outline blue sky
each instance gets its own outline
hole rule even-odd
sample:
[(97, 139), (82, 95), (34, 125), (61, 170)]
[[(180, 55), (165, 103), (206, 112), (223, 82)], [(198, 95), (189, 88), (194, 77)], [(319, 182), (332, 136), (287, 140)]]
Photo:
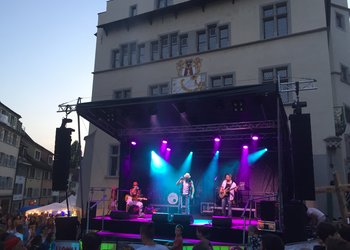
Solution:
[[(90, 101), (92, 86), (92, 75), (95, 52), (95, 36), (98, 14), (106, 10), (106, 0), (68, 0), (64, 1), (52, 0), (2, 0), (0, 4), (1, 13), (0, 18), (1, 41), (0, 52), (0, 101), (17, 113), (22, 116), (21, 120), (26, 131), (37, 143), (54, 152), (55, 136), (55, 129), (60, 126), (64, 113), (57, 113), (59, 104), (67, 102), (74, 104), (79, 96), (84, 103)], [(76, 123), (77, 117), (75, 112), (69, 116), (75, 123), (68, 125), (76, 130), (72, 135), (73, 140), (77, 140), (78, 129)], [(88, 134), (88, 122), (82, 119), (81, 124), (82, 137)]]
[[(55, 134), (55, 129), (60, 126), (64, 113), (57, 113), (59, 104), (67, 102), (76, 103), (77, 97), (83, 97), (83, 102), (90, 101), (92, 86), (92, 75), (95, 53), (95, 36), (98, 17), (98, 13), (106, 10), (106, 0), (71, 0), (67, 1), (49, 0), (8, 0), (0, 2), (1, 13), (0, 18), (1, 41), (0, 52), (0, 101), (17, 113), (22, 116), (21, 120), (26, 131), (37, 143), (54, 152)], [(76, 113), (72, 113), (69, 117), (76, 122), (69, 126), (76, 130), (72, 135), (73, 140), (77, 139)], [(81, 123), (81, 130), (83, 137), (88, 131), (88, 122), (84, 120)]]

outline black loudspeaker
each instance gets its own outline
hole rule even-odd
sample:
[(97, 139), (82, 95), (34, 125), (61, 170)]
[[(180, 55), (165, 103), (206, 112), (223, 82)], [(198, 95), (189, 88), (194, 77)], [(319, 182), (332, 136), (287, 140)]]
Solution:
[(212, 223), (213, 227), (214, 227), (231, 228), (232, 224), (232, 220), (231, 217), (219, 216), (212, 216)]
[(70, 163), (71, 151), (71, 135), (72, 129), (63, 127), (59, 127), (61, 128), (56, 128), (55, 149), (53, 166), (52, 179), (52, 191), (66, 191), (67, 189), (69, 174)]
[(260, 201), (260, 202), (259, 206), (260, 210), (259, 216), (261, 220), (266, 221), (275, 221), (277, 218), (277, 212), (278, 210), (276, 201)]
[(312, 144), (311, 133), (310, 114), (294, 114), (289, 116), (291, 127), (291, 139), (293, 162), (293, 176), (294, 183), (293, 181), (295, 200), (315, 200), (315, 189), (314, 178), (313, 159)]
[(178, 224), (187, 225), (192, 224), (194, 220), (192, 215), (180, 214), (174, 214), (173, 217), (173, 223)]
[(110, 218), (115, 219), (126, 219), (130, 218), (130, 214), (125, 211), (117, 210), (112, 210), (110, 213)]
[(170, 219), (169, 221), (169, 214), (167, 213), (154, 213), (152, 216), (152, 221), (156, 223), (169, 223)]
[(58, 217), (55, 219), (56, 233), (56, 240), (71, 240), (75, 241), (77, 238), (78, 221), (77, 217)]
[(301, 202), (293, 202), (291, 201), (284, 205), (284, 218), (285, 238), (286, 242), (298, 242), (305, 241), (307, 238), (307, 232), (306, 228), (307, 222), (307, 209), (305, 205)]

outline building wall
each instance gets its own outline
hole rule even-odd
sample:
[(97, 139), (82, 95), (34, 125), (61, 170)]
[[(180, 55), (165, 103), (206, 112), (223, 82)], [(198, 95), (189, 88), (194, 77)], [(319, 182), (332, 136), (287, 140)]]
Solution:
[(21, 131), (22, 123), (18, 120), (22, 117), (16, 113), (6, 106), (0, 102), (0, 174), (0, 205), (4, 213), (10, 212), (11, 203), (15, 179), (16, 167), (19, 150), (19, 145), (21, 138)]
[[(100, 28), (97, 33), (95, 66), (92, 101), (113, 99), (113, 91), (130, 88), (132, 97), (149, 96), (149, 86), (154, 84), (169, 83), (171, 79), (177, 76), (176, 63), (182, 59), (189, 59), (197, 57), (201, 59), (201, 72), (205, 74), (208, 84), (211, 76), (227, 73), (234, 73), (236, 86), (261, 83), (261, 69), (287, 65), (291, 82), (306, 79), (315, 79), (316, 90), (300, 92), (300, 101), (306, 101), (308, 105), (302, 111), (311, 115), (312, 136), (316, 185), (324, 186), (329, 183), (327, 155), (324, 139), (335, 134), (334, 115), (334, 105), (348, 100), (348, 86), (334, 87), (337, 75), (331, 73), (338, 70), (336, 61), (344, 60), (347, 64), (350, 57), (341, 51), (349, 51), (349, 33), (344, 34), (335, 30), (333, 22), (331, 28), (331, 38), (329, 42), (324, 1), (314, 0), (288, 0), (288, 36), (264, 40), (262, 34), (262, 7), (268, 4), (284, 2), (285, 1), (253, 0), (249, 1), (217, 1), (207, 4), (204, 10), (199, 7), (178, 11), (177, 15), (171, 13), (158, 16), (154, 15), (151, 23), (146, 20), (134, 21), (113, 24), (104, 29)], [(108, 158), (108, 145), (115, 143), (113, 139), (90, 124), (90, 133), (96, 134), (88, 143), (94, 143), (93, 154), (89, 163), (91, 168), (91, 186), (110, 185), (103, 174), (107, 172)], [(188, 33), (189, 47), (190, 53), (186, 55), (157, 61), (150, 61), (150, 43), (163, 35), (174, 33)], [(229, 25), (230, 46), (226, 48), (199, 53), (195, 51), (196, 35), (197, 31), (204, 29), (209, 25), (214, 23), (218, 25)], [(108, 1), (107, 6), (107, 11), (99, 14), (99, 25), (119, 20), (128, 17), (130, 5), (137, 4), (138, 14), (154, 10), (154, 2), (138, 1)], [(145, 43), (146, 62), (142, 64), (116, 68), (112, 68), (112, 51), (127, 43)], [(290, 105), (285, 105), (286, 113), (290, 115), (293, 111)], [(335, 2), (346, 6), (346, 2), (340, 0)], [(184, 2), (174, 0), (173, 4)], [(326, 208), (323, 200), (320, 206)], [(332, 21), (334, 18), (334, 10), (332, 9)]]

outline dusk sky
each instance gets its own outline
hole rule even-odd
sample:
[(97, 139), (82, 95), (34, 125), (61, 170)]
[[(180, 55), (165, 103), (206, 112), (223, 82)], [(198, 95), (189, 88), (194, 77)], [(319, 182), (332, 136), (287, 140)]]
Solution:
[[(98, 13), (106, 10), (106, 0), (71, 0), (67, 1), (47, 0), (11, 0), (9, 1), (0, 1), (0, 28), (2, 32), (0, 51), (0, 82), (1, 88), (0, 101), (15, 112), (20, 115), (25, 130), (35, 142), (54, 152), (55, 136), (55, 129), (60, 126), (64, 113), (57, 113), (59, 104), (67, 102), (71, 104), (76, 103), (78, 97), (83, 97), (83, 102), (91, 101), (92, 80), (95, 52), (95, 34), (97, 30)], [(78, 114), (74, 112), (69, 116), (75, 123), (67, 125), (77, 130), (72, 134), (73, 140), (77, 140), (78, 131), (76, 123)], [(82, 137), (88, 134), (88, 122), (82, 119), (81, 124)]]
[[(78, 97), (82, 97), (83, 102), (90, 102), (92, 86), (92, 75), (95, 53), (95, 36), (98, 17), (98, 13), (106, 10), (106, 0), (68, 0), (64, 1), (52, 0), (2, 0), (0, 4), (0, 26), (2, 33), (0, 52), (0, 84), (1, 88), (0, 101), (15, 112), (22, 116), (21, 120), (26, 131), (35, 142), (54, 152), (55, 136), (55, 129), (60, 126), (64, 113), (57, 113), (59, 103), (75, 104)], [(73, 140), (77, 140), (78, 130), (76, 122), (78, 117), (75, 112), (69, 116), (75, 123), (67, 125), (76, 130), (72, 135)], [(82, 139), (88, 132), (88, 122), (82, 119), (81, 124)]]

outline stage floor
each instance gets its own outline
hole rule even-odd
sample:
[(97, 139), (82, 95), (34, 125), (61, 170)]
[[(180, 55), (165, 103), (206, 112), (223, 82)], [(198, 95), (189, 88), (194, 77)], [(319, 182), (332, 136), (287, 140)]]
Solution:
[(134, 217), (128, 218), (114, 219), (109, 216), (101, 216), (93, 218), (90, 223), (89, 229), (99, 231), (99, 234), (106, 240), (126, 241), (135, 242), (140, 242), (139, 229), (142, 223), (148, 223), (153, 222), (155, 225), (155, 234), (158, 242), (167, 242), (174, 239), (174, 232), (176, 224), (182, 224), (184, 227), (183, 238), (184, 236), (184, 244), (193, 245), (198, 241), (196, 235), (196, 227), (201, 226), (208, 227), (210, 234), (210, 238), (214, 245), (229, 245), (242, 244), (244, 239), (247, 240), (247, 230), (249, 225), (257, 225), (257, 220), (253, 219), (249, 220), (244, 220), (243, 218), (235, 217), (231, 218), (232, 226), (227, 226), (227, 217), (216, 216), (215, 218), (214, 224), (211, 216), (203, 216), (199, 215), (193, 216), (193, 223), (189, 224), (186, 220), (184, 223), (179, 222), (155, 221), (152, 220), (152, 214), (147, 214), (142, 218)]

